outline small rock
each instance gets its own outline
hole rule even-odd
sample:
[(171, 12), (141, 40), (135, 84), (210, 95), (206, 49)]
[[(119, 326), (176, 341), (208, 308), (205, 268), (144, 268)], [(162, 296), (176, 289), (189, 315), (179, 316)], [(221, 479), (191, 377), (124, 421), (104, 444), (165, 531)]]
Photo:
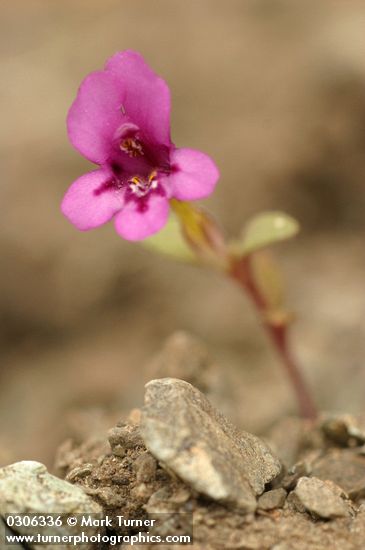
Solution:
[(136, 477), (137, 481), (143, 483), (147, 483), (153, 481), (155, 477), (157, 465), (156, 460), (151, 455), (151, 454), (146, 452), (142, 454), (135, 460), (134, 464), (134, 468), (136, 472)]
[(143, 447), (143, 441), (140, 435), (139, 429), (137, 424), (127, 424), (123, 423), (109, 430), (108, 434), (108, 438), (112, 451), (115, 456), (123, 457), (128, 449), (134, 449), (137, 447)]
[(353, 499), (363, 498), (365, 495), (365, 457), (357, 454), (356, 450), (344, 449), (335, 449), (316, 461), (312, 467), (312, 471), (313, 475), (322, 480), (330, 480), (338, 485)]
[(348, 503), (340, 496), (344, 492), (338, 487), (334, 487), (334, 483), (325, 482), (314, 477), (310, 478), (302, 476), (299, 480), (295, 489), (291, 494), (291, 501), (300, 512), (304, 510), (309, 512), (315, 516), (318, 516), (324, 519), (329, 519), (339, 517), (347, 517), (350, 513), (350, 509)]
[[(0, 469), (0, 516), (4, 517), (7, 514), (56, 514), (64, 517), (73, 514), (101, 514), (101, 507), (96, 503), (79, 487), (71, 484), (48, 473), (46, 468), (43, 464), (32, 461), (22, 461)], [(14, 528), (18, 533), (32, 535), (37, 533), (59, 535), (76, 534), (80, 531), (79, 527), (69, 527), (64, 519), (62, 526), (42, 527), (23, 526)], [(98, 533), (100, 529), (93, 526), (86, 526), (81, 529), (89, 536)], [(54, 545), (35, 545), (31, 548), (43, 550), (53, 549)], [(67, 550), (75, 547), (71, 543), (59, 545), (59, 550)]]
[(341, 415), (331, 416), (324, 419), (321, 425), (321, 429), (327, 438), (337, 444), (342, 446), (353, 447), (361, 445), (365, 443), (365, 427), (363, 424), (363, 418), (354, 416), (349, 414), (345, 414)]
[(279, 489), (274, 489), (266, 492), (261, 495), (258, 500), (258, 508), (262, 510), (271, 510), (277, 508), (282, 508), (285, 502), (287, 494), (285, 490), (281, 488), (277, 488)]
[(71, 483), (75, 482), (75, 480), (82, 478), (92, 473), (93, 469), (93, 465), (91, 464), (84, 464), (76, 467), (69, 472), (66, 476), (66, 480), (71, 482)]
[(281, 470), (281, 465), (264, 443), (254, 435), (237, 430), (222, 414), (215, 410), (202, 393), (188, 383), (177, 379), (168, 378), (150, 381), (146, 386), (145, 403), (141, 423), (141, 432), (147, 447), (151, 453), (197, 491), (206, 495), (212, 499), (229, 503), (246, 511), (253, 511), (256, 507), (256, 496), (262, 493), (266, 484), (277, 476)]
[(191, 497), (191, 493), (187, 488), (183, 487), (180, 487), (182, 488), (176, 490), (170, 497), (170, 501), (176, 504), (182, 504), (188, 501)]

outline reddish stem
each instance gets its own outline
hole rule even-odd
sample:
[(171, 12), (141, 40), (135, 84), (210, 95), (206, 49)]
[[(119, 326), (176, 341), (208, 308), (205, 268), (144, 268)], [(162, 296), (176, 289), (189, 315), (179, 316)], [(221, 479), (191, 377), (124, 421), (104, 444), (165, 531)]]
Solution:
[(288, 325), (284, 323), (278, 324), (274, 324), (268, 320), (268, 306), (264, 297), (260, 292), (252, 276), (250, 265), (249, 258), (245, 258), (233, 262), (231, 267), (230, 274), (233, 279), (247, 292), (255, 306), (262, 316), (263, 323), (268, 335), (279, 355), (296, 394), (301, 414), (305, 418), (313, 420), (317, 417), (317, 410), (300, 370), (291, 354), (288, 339)]

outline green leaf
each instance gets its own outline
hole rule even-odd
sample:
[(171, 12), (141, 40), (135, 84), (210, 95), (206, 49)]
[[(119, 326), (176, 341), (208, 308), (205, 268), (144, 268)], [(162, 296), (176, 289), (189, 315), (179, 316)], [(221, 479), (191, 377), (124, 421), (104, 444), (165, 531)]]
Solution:
[(185, 240), (182, 233), (179, 221), (175, 215), (171, 213), (168, 221), (165, 227), (159, 232), (151, 237), (148, 238), (141, 242), (144, 247), (150, 250), (172, 257), (181, 261), (190, 262), (195, 261), (195, 257)]
[(269, 211), (257, 215), (250, 220), (244, 229), (241, 239), (233, 242), (231, 247), (233, 252), (243, 255), (246, 255), (280, 241), (286, 240), (296, 235), (299, 230), (299, 223), (292, 217), (282, 212), (276, 211)]

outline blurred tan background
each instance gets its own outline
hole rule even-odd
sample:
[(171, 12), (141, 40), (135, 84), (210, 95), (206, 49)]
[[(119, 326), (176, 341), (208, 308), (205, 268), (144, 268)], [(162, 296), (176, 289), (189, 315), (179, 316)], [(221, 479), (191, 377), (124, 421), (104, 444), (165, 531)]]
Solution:
[(365, 181), (365, 4), (360, 0), (102, 0), (13, 0), (0, 6), (1, 78), (0, 90), (1, 106), (0, 151), (1, 155), (0, 278), (0, 463), (29, 457), (51, 463), (56, 446), (75, 428), (82, 430), (85, 410), (95, 429), (104, 423), (103, 415), (140, 405), (148, 362), (172, 332), (183, 328), (204, 340), (223, 373), (239, 372), (241, 382), (231, 397), (243, 427), (259, 431), (283, 414), (296, 411), (291, 392), (246, 300), (228, 283), (213, 275), (154, 256), (140, 247), (121, 241), (111, 225), (88, 233), (78, 233), (60, 214), (59, 203), (70, 182), (91, 167), (68, 143), (64, 121), (81, 79), (89, 72), (103, 66), (105, 59), (120, 49), (135, 48), (170, 85), (173, 99), (172, 128), (175, 144), (198, 148), (212, 155), (221, 169), (221, 180), (214, 197), (206, 202), (231, 235), (237, 233), (247, 217), (263, 209), (282, 209), (297, 217), (303, 226), (300, 238), (277, 249), (287, 281), (290, 306), (298, 313), (294, 336), (298, 356), (322, 409), (365, 410)]

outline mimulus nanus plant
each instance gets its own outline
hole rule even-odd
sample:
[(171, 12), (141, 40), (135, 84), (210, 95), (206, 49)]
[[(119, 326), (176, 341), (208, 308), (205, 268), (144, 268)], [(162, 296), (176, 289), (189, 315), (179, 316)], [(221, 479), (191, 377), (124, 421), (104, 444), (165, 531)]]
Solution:
[(137, 52), (125, 51), (116, 54), (107, 61), (104, 70), (93, 72), (84, 79), (68, 115), (67, 123), (69, 138), (76, 149), (89, 160), (99, 165), (99, 169), (81, 176), (71, 186), (63, 199), (62, 212), (79, 230), (88, 230), (101, 225), (114, 218), (116, 231), (127, 240), (142, 240), (163, 228), (168, 219), (170, 199), (189, 201), (205, 198), (212, 193), (217, 182), (219, 174), (214, 162), (204, 153), (191, 149), (175, 147), (170, 138), (170, 93), (167, 84), (153, 72)]
[[(293, 236), (298, 231), (298, 225), (294, 219), (280, 212), (261, 213), (247, 222), (240, 239), (227, 242), (215, 220), (202, 209), (186, 201), (193, 201), (207, 197), (213, 192), (219, 176), (215, 163), (204, 153), (192, 149), (176, 148), (170, 138), (170, 93), (167, 84), (151, 70), (140, 55), (132, 50), (116, 54), (107, 61), (104, 70), (94, 72), (85, 78), (70, 109), (67, 120), (68, 134), (73, 145), (82, 155), (100, 167), (80, 177), (71, 185), (62, 202), (62, 212), (79, 229), (85, 231), (99, 226), (113, 219), (118, 233), (125, 239), (132, 241), (144, 240), (152, 250), (186, 261), (194, 261), (223, 273), (240, 286), (248, 295), (258, 312), (269, 337), (280, 358), (295, 392), (302, 415), (308, 418), (316, 417), (316, 409), (291, 351), (288, 338), (291, 316), (285, 309), (280, 281), (276, 267), (263, 249), (274, 243)], [(169, 219), (170, 205), (173, 213)]]

